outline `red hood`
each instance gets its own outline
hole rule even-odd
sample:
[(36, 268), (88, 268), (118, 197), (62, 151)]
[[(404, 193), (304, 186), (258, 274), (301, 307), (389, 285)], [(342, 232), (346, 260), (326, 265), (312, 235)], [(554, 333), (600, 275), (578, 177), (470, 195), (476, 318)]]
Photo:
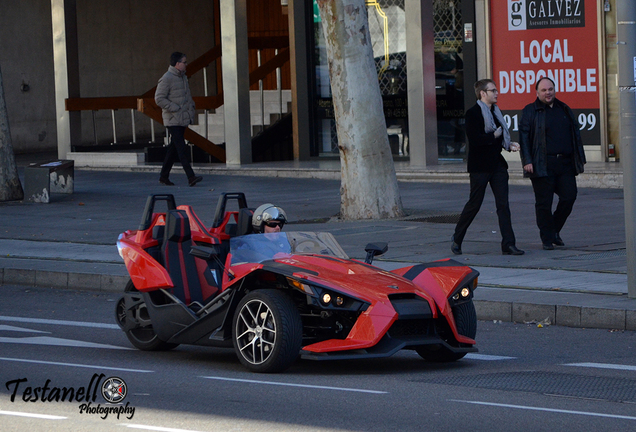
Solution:
[[(388, 302), (387, 296), (393, 294), (415, 293), (422, 297), (428, 299), (433, 309), (434, 303), (431, 295), (412, 282), (402, 277), (387, 271), (355, 261), (341, 259), (329, 256), (311, 255), (293, 255), (286, 258), (277, 259), (274, 261), (300, 268), (297, 273), (303, 273), (303, 277), (307, 280), (342, 292), (370, 302), (380, 301)], [(308, 270), (304, 274), (303, 270)]]

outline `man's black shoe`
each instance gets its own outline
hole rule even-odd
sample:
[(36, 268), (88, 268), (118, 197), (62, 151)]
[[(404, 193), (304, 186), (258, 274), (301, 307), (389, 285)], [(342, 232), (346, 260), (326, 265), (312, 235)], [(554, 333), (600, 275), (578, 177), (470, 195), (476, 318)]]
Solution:
[(160, 177), (159, 182), (161, 184), (169, 186), (173, 186), (175, 184), (168, 179), (169, 178), (164, 178)]
[(557, 246), (565, 246), (565, 245), (558, 232), (557, 234), (556, 232), (555, 237), (552, 243)]
[(451, 250), (453, 254), (457, 255), (461, 255), (462, 253), (461, 246), (454, 241), (454, 234), (451, 238), (452, 243), (451, 246)]
[(201, 182), (203, 178), (200, 176), (196, 176), (189, 178), (189, 186), (193, 186), (199, 182)]
[(516, 246), (512, 245), (510, 246), (509, 246), (501, 252), (505, 255), (522, 255), (525, 253), (524, 251), (517, 248)]
[(553, 244), (550, 242), (544, 242), (543, 245), (543, 249), (546, 250), (553, 250), (555, 249)]
[(518, 249), (515, 245), (510, 245), (512, 246), (509, 246), (503, 250), (502, 249), (502, 254), (507, 255), (523, 255), (525, 252), (522, 250)]

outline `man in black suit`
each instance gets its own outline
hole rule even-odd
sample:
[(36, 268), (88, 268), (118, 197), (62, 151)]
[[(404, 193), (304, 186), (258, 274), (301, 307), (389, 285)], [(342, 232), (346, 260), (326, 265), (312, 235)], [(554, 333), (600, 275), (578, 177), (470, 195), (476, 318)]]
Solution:
[(451, 250), (456, 255), (462, 254), (461, 245), (467, 230), (477, 214), (482, 204), (487, 186), (490, 184), (495, 200), (502, 240), (501, 245), (503, 254), (512, 255), (521, 255), (525, 252), (518, 249), (515, 244), (515, 236), (512, 228), (508, 197), (508, 166), (501, 153), (502, 149), (509, 151), (519, 151), (519, 144), (510, 141), (510, 136), (507, 126), (499, 109), (496, 104), (498, 97), (498, 91), (494, 82), (490, 79), (484, 79), (476, 82), (474, 87), (478, 103), (465, 112), (466, 130), (469, 145), (467, 167), (470, 179), (470, 195), (458, 222), (452, 239)]

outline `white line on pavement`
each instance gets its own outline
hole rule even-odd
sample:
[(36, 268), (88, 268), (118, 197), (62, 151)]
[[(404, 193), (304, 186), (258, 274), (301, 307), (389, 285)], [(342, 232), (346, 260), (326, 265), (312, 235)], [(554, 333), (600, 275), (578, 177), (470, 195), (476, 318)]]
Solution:
[(609, 418), (636, 420), (636, 417), (620, 415), (600, 413), (587, 412), (568, 410), (557, 409), (527, 406), (506, 404), (494, 403), (477, 401), (459, 400), (449, 399), (448, 402), (455, 402), (479, 405), (508, 408), (536, 411), (560, 413), (566, 414), (581, 415)]
[(108, 366), (96, 365), (89, 365), (69, 363), (65, 363), (49, 361), (36, 360), (26, 359), (12, 358), (0, 357), (0, 361), (9, 361), (51, 365), (60, 366), (75, 367), (95, 369), (101, 369), (122, 371), (129, 372), (149, 373), (153, 373), (155, 371), (145, 370), (133, 369), (113, 367)]
[(37, 337), (16, 338), (4, 337), (0, 337), (0, 343), (8, 343), (23, 344), (36, 345), (59, 346), (63, 346), (83, 348), (115, 349), (122, 350), (132, 350), (133, 348), (110, 345), (69, 339), (57, 338), (45, 336), (39, 336)]
[(66, 417), (49, 415), (41, 414), (26, 413), (22, 412), (4, 411), (0, 411), (0, 415), (5, 415), (35, 418), (54, 420), (60, 420), (68, 418)]
[(504, 356), (490, 355), (478, 354), (472, 353), (468, 353), (464, 358), (476, 360), (492, 361), (507, 360), (512, 360), (517, 358), (515, 357)]
[(98, 328), (111, 329), (115, 329), (119, 330), (121, 328), (115, 324), (111, 324), (88, 322), (69, 321), (63, 320), (54, 320), (34, 318), (15, 317), (9, 316), (0, 316), (0, 321), (19, 322), (30, 323), (45, 324), (60, 325), (82, 327)]
[(618, 370), (623, 370), (636, 371), (636, 366), (626, 365), (615, 364), (595, 363), (584, 362), (582, 363), (574, 363), (564, 364), (564, 366), (586, 367), (591, 368), (607, 369)]
[(206, 376), (202, 376), (202, 378), (215, 380), (228, 381), (248, 383), (258, 384), (273, 385), (295, 387), (318, 389), (331, 390), (343, 391), (356, 392), (376, 394), (386, 394), (389, 392), (381, 391), (369, 390), (361, 389), (345, 388), (325, 386), (310, 385), (278, 382), (262, 381), (243, 379), (230, 378), (220, 377)]
[(38, 333), (50, 333), (50, 332), (35, 330), (12, 326), (6, 325), (0, 325), (0, 331), (10, 331), (17, 332)]

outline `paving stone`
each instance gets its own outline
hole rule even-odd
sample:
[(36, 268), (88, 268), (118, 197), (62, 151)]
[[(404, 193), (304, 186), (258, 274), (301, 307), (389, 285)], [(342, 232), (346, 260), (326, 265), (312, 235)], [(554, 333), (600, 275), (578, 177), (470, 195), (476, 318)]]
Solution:
[(123, 292), (124, 289), (130, 277), (126, 276), (106, 275), (101, 275), (100, 286), (100, 291), (117, 292)]
[(626, 330), (635, 331), (636, 331), (636, 311), (627, 310), (626, 313)]
[(624, 330), (626, 326), (626, 310), (621, 310), (583, 307), (581, 310), (581, 327), (614, 329)]
[(550, 323), (555, 323), (556, 315), (556, 309), (554, 305), (533, 304), (523, 303), (514, 303), (512, 306), (512, 320), (515, 322), (539, 322), (549, 319)]
[(68, 278), (68, 287), (74, 289), (101, 290), (101, 283), (102, 275), (98, 274), (78, 273), (69, 273)]
[(478, 320), (499, 320), (509, 322), (512, 320), (512, 314), (511, 310), (512, 304), (509, 302), (487, 301), (475, 300), (474, 302)]
[(35, 275), (35, 286), (40, 287), (68, 288), (68, 272), (60, 272), (41, 270), (36, 270)]
[(562, 305), (556, 305), (556, 314), (555, 325), (559, 325), (573, 327), (581, 327), (581, 307), (576, 306)]
[(36, 274), (36, 270), (22, 269), (5, 268), (3, 278), (3, 284), (11, 285), (12, 284), (20, 285), (35, 286)]

